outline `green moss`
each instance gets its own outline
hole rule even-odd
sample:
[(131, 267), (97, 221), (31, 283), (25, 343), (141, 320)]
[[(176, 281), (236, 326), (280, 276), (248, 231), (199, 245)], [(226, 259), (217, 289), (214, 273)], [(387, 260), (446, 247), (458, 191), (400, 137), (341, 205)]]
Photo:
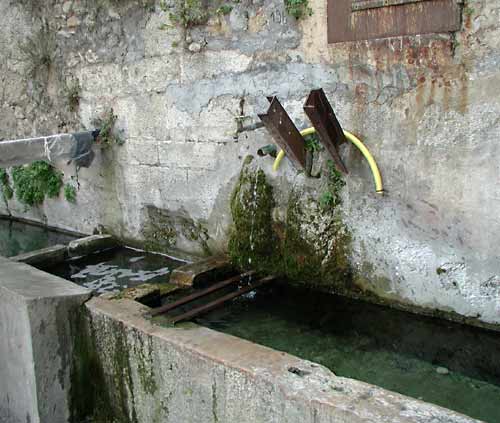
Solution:
[(174, 247), (177, 241), (177, 235), (173, 221), (167, 211), (150, 205), (146, 206), (146, 212), (147, 218), (142, 230), (142, 234), (145, 240), (145, 247), (146, 251), (164, 252), (166, 253)]
[[(169, 13), (170, 21), (186, 28), (204, 24), (208, 21), (210, 14), (205, 4), (200, 0), (176, 0), (174, 6), (173, 12)], [(164, 10), (168, 10), (168, 7), (163, 6)]]
[(348, 258), (351, 242), (351, 238), (340, 217), (339, 211), (334, 209), (325, 212), (317, 202), (311, 197), (304, 199), (297, 193), (291, 193), (288, 205), (286, 221), (286, 229), (284, 235), (282, 253), (285, 265), (284, 274), (291, 280), (295, 282), (318, 286), (322, 285), (338, 291), (350, 283), (351, 279), (351, 269)]
[[(351, 237), (342, 222), (338, 208), (340, 201), (336, 201), (326, 210), (320, 206), (319, 201), (313, 196), (303, 192), (292, 192), (289, 196), (285, 222), (274, 222), (272, 216), (274, 206), (273, 191), (262, 170), (254, 170), (245, 163), (231, 199), (231, 209), (233, 220), (233, 225), (230, 235), (228, 250), (232, 263), (241, 269), (254, 269), (269, 274), (283, 274), (290, 282), (326, 286), (332, 290), (347, 286), (351, 278), (351, 270), (348, 258), (350, 249)], [(328, 185), (335, 190), (332, 195), (339, 199), (342, 183)]]
[(137, 361), (137, 370), (141, 384), (145, 392), (150, 395), (154, 395), (158, 389), (154, 371), (153, 348), (153, 343), (152, 338), (147, 337), (147, 347), (142, 340), (142, 337), (138, 336), (137, 339), (138, 343), (135, 349), (135, 357)]
[(14, 188), (17, 199), (27, 207), (35, 206), (41, 204), (46, 197), (58, 197), (63, 183), (62, 178), (63, 174), (47, 163), (42, 161), (37, 161), (29, 165), (14, 167), (12, 171), (12, 176), (14, 184)]
[(274, 207), (273, 191), (271, 186), (267, 183), (263, 170), (253, 170), (248, 164), (244, 164), (238, 183), (231, 196), (231, 211), (233, 219), (233, 226), (231, 230), (228, 249), (233, 264), (242, 269), (253, 269), (262, 270), (270, 268), (279, 257), (278, 240), (273, 230), (272, 223), (272, 211)]
[(308, 0), (284, 0), (285, 7), (288, 14), (289, 14), (297, 19), (303, 18), (307, 16), (311, 16), (313, 12), (309, 5)]
[[(123, 323), (119, 322), (114, 322), (113, 334), (114, 336), (113, 362), (113, 370), (115, 395), (114, 397), (116, 401), (114, 408), (116, 414), (116, 420), (125, 423), (137, 423), (137, 417), (134, 405), (134, 386), (130, 362), (130, 347), (127, 341), (127, 336)], [(132, 406), (130, 409), (130, 403)]]
[(65, 184), (64, 189), (64, 195), (66, 200), (71, 203), (76, 203), (76, 199), (77, 193), (76, 189), (73, 185), (69, 184)]
[(228, 4), (224, 4), (217, 8), (216, 13), (219, 15), (226, 15), (230, 14), (233, 8), (234, 7)]
[(141, 231), (145, 241), (145, 248), (149, 251), (168, 253), (173, 250), (181, 237), (191, 242), (198, 244), (202, 252), (206, 255), (211, 255), (211, 250), (209, 246), (210, 237), (204, 221), (192, 219), (184, 209), (174, 211), (158, 208), (152, 205), (147, 205), (145, 209), (146, 216), (144, 225)]
[(8, 201), (8, 200), (12, 199), (13, 195), (13, 190), (10, 181), (9, 175), (5, 169), (0, 168), (0, 186), (4, 199)]
[(102, 365), (95, 344), (95, 334), (90, 315), (83, 310), (78, 310), (71, 320), (71, 331), (73, 339), (73, 357), (71, 369), (70, 408), (70, 422), (75, 423), (80, 423), (88, 420), (100, 423), (110, 423), (114, 421), (110, 406), (110, 399)]
[(211, 249), (209, 248), (208, 241), (209, 239), (208, 230), (205, 225), (199, 222), (194, 221), (193, 219), (185, 216), (179, 216), (180, 230), (183, 236), (190, 241), (199, 243), (199, 244), (205, 255), (209, 256), (211, 253)]

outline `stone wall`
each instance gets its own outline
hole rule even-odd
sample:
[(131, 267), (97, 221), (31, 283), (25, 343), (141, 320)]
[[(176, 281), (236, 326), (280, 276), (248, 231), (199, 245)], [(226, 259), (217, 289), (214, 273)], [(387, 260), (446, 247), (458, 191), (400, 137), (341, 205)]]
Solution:
[[(500, 89), (500, 3), (496, 1), (467, 1), (463, 9), (462, 29), (454, 34), (439, 34), (329, 45), (326, 38), (326, 1), (312, 0), (313, 15), (297, 21), (286, 14), (281, 0), (260, 0), (235, 2), (228, 14), (211, 11), (206, 24), (185, 28), (169, 20), (169, 13), (176, 13), (176, 3), (147, 1), (0, 1), (1, 139), (93, 128), (93, 120), (111, 107), (118, 117), (117, 126), (126, 144), (98, 151), (93, 167), (77, 171), (70, 165), (64, 168), (65, 178), (79, 184), (76, 205), (61, 200), (47, 200), (42, 207), (27, 210), (13, 199), (6, 206), (0, 201), (0, 210), (84, 232), (105, 229), (125, 239), (146, 239), (152, 246), (201, 253), (225, 249), (231, 221), (229, 202), (245, 157), (272, 140), (264, 129), (234, 134), (243, 115), (244, 126), (258, 121), (257, 115), (267, 109), (266, 95), (277, 95), (299, 127), (309, 126), (301, 107), (310, 89), (323, 86), (344, 128), (358, 135), (375, 155), (383, 175), (386, 195), (376, 196), (368, 166), (354, 146), (346, 146), (341, 153), (350, 172), (342, 192), (342, 207), (338, 209), (350, 240), (347, 252), (353, 284), (360, 295), (462, 315), (483, 322), (500, 323), (500, 262), (497, 242), (500, 238), (498, 140), (500, 133), (498, 93)], [(272, 160), (266, 157), (255, 159), (273, 186), (277, 203), (272, 216), (279, 224), (291, 188), (308, 193), (303, 198), (319, 196), (321, 184), (297, 173), (286, 159), (277, 173), (271, 170)], [(301, 229), (308, 232), (307, 221)]]

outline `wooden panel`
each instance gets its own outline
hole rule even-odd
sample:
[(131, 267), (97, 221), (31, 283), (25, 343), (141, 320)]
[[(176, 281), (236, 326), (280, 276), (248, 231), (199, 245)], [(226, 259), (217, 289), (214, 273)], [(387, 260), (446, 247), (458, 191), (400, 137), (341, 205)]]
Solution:
[(450, 32), (460, 30), (460, 19), (461, 7), (457, 0), (439, 0), (423, 1), (352, 11), (353, 0), (328, 0), (328, 42), (331, 43), (382, 38), (393, 36)]

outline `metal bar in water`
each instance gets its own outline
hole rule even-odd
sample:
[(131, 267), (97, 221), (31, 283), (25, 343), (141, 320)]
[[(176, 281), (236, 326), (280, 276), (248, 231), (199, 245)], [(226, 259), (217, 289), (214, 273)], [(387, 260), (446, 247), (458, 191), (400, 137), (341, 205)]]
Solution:
[(221, 289), (233, 283), (237, 282), (246, 277), (254, 275), (255, 273), (254, 271), (251, 271), (238, 275), (217, 283), (203, 290), (194, 293), (184, 297), (172, 303), (156, 308), (151, 311), (151, 315), (154, 316), (160, 315), (172, 310), (180, 306), (188, 303), (205, 296), (211, 293)]
[(272, 276), (268, 276), (261, 279), (252, 284), (249, 285), (238, 290), (223, 296), (211, 302), (198, 307), (178, 316), (172, 318), (171, 321), (173, 324), (183, 321), (188, 320), (201, 314), (212, 310), (218, 307), (224, 303), (228, 301), (244, 294), (250, 292), (263, 285), (273, 281), (277, 278), (273, 274)]

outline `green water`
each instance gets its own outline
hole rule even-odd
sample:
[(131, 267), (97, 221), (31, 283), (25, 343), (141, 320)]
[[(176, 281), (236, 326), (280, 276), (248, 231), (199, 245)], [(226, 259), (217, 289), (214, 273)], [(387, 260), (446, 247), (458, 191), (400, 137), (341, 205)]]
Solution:
[(146, 283), (153, 283), (168, 282), (171, 270), (185, 263), (160, 254), (156, 254), (125, 247), (122, 247), (100, 252), (83, 257), (70, 260), (43, 270), (66, 279), (92, 290), (99, 294), (110, 292), (119, 292), (124, 289), (137, 286)]
[[(500, 334), (436, 319), (419, 316), (336, 296), (318, 293), (311, 291), (278, 286), (235, 301), (229, 307), (216, 310), (198, 319), (200, 324), (322, 364), (332, 370), (335, 374), (360, 380), (419, 399), (446, 407), (476, 418), (492, 423), (500, 423)], [(437, 367), (445, 367), (449, 374), (438, 374)]]
[(66, 244), (72, 240), (76, 239), (76, 237), (64, 233), (51, 230), (45, 227), (11, 220), (0, 217), (0, 256), (10, 257), (44, 248), (57, 244)]

